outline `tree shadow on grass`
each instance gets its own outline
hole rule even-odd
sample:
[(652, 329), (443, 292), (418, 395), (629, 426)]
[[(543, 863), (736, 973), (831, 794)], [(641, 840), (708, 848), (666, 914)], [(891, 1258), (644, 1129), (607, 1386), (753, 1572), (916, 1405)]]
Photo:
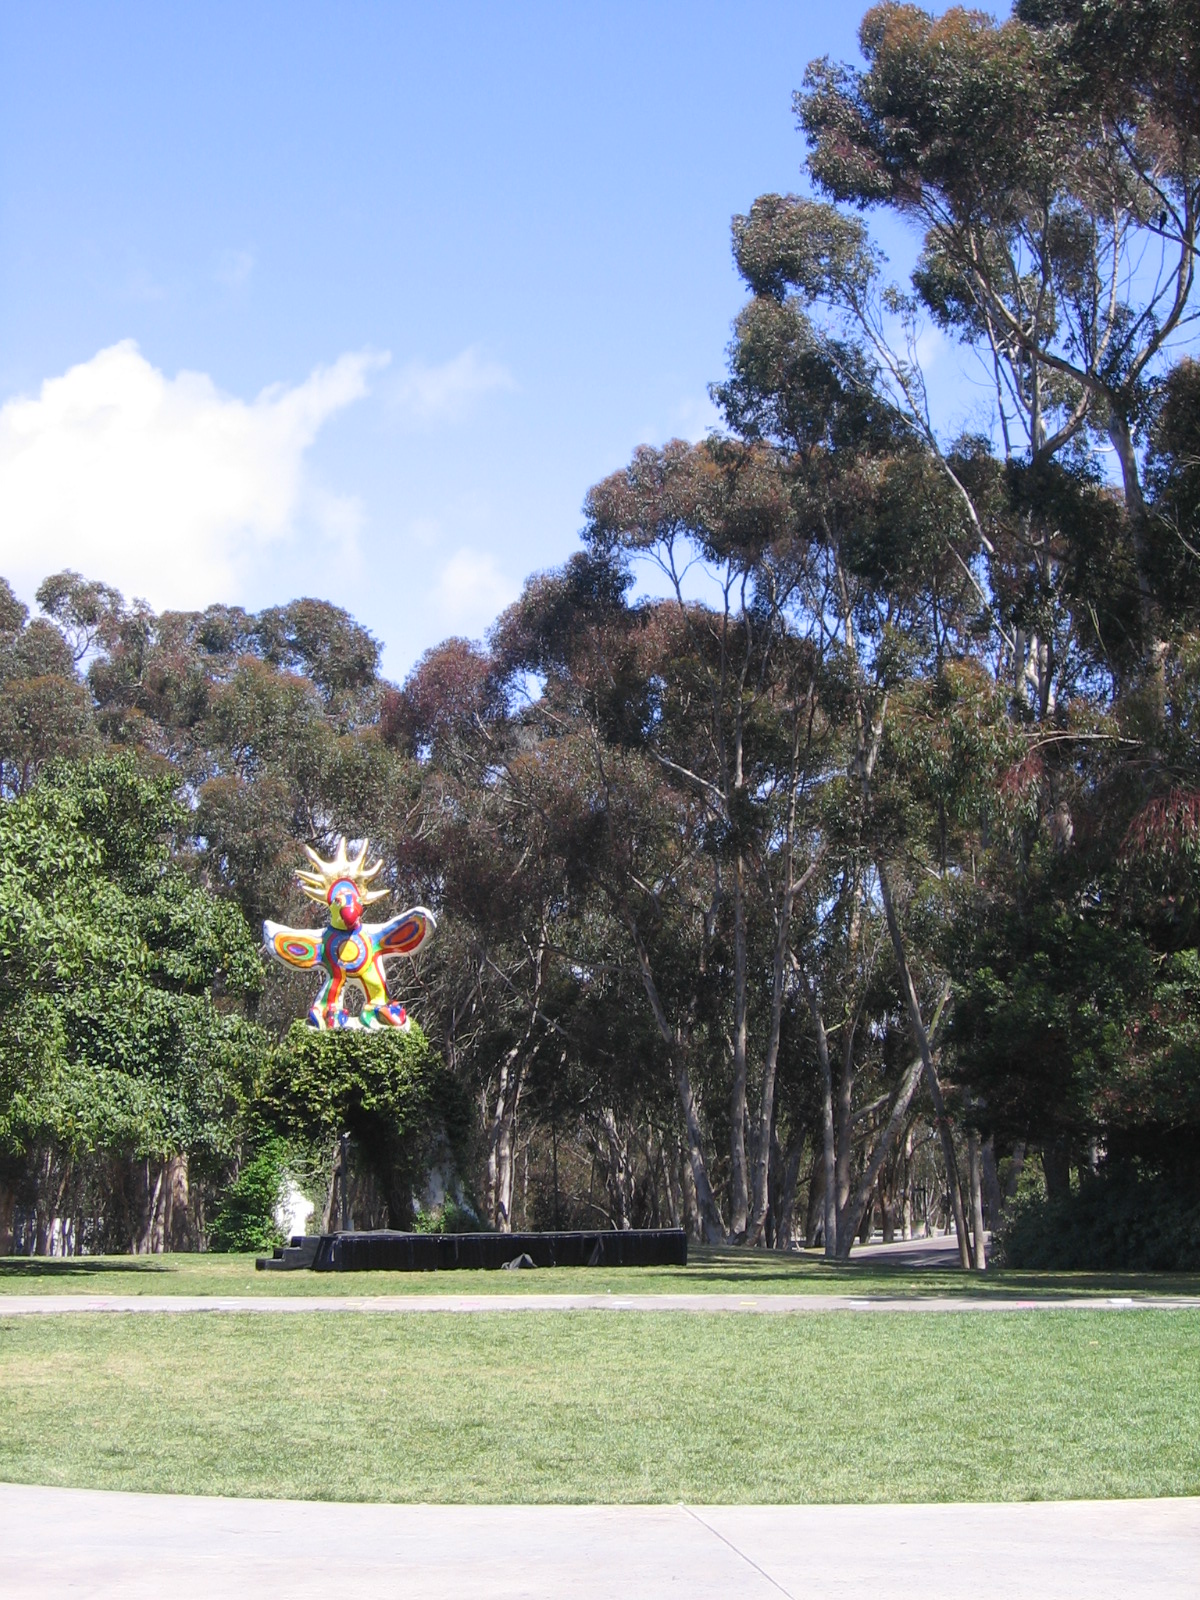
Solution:
[(1072, 1298), (1131, 1295), (1200, 1296), (1200, 1274), (1153, 1272), (1055, 1272), (991, 1268), (981, 1275), (956, 1267), (921, 1265), (872, 1257), (832, 1263), (817, 1255), (770, 1257), (771, 1253), (719, 1247), (692, 1246), (689, 1265), (702, 1271), (706, 1283), (727, 1284), (731, 1290), (752, 1291), (778, 1288), (801, 1294), (818, 1286), (826, 1291), (835, 1281), (842, 1292), (857, 1295), (871, 1292), (891, 1298), (927, 1298), (935, 1296), (976, 1296), (1015, 1301), (1030, 1298)]
[(100, 1275), (119, 1273), (138, 1275), (168, 1274), (176, 1269), (158, 1258), (70, 1257), (0, 1257), (0, 1279), (16, 1282), (58, 1279), (69, 1282)]

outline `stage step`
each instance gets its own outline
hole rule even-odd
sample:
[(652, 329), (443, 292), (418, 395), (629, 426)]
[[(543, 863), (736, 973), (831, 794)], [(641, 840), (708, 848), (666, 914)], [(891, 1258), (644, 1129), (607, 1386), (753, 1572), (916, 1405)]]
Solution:
[(292, 1236), (288, 1246), (274, 1248), (273, 1258), (256, 1258), (256, 1270), (296, 1270), (312, 1268), (316, 1259), (321, 1241), (319, 1236), (297, 1236)]

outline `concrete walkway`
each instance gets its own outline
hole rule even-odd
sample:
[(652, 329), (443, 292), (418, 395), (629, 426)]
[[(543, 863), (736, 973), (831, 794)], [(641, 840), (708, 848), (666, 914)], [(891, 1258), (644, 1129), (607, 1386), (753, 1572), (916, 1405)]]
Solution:
[(0, 1317), (96, 1313), (182, 1314), (195, 1312), (274, 1315), (346, 1312), (383, 1314), (576, 1311), (783, 1314), (838, 1312), (988, 1312), (1075, 1309), (1106, 1311), (1146, 1309), (1200, 1309), (1200, 1297), (1009, 1298), (973, 1296), (909, 1297), (777, 1294), (756, 1296), (718, 1293), (619, 1295), (523, 1293), (519, 1294), (422, 1294), (359, 1296), (234, 1296), (70, 1294), (0, 1295)]
[(277, 1595), (292, 1600), (473, 1600), (615, 1600), (655, 1600), (672, 1594), (692, 1600), (830, 1600), (879, 1594), (890, 1600), (958, 1600), (975, 1593), (1002, 1600), (1193, 1600), (1200, 1591), (1200, 1500), (873, 1507), (419, 1507), (229, 1500), (0, 1486), (0, 1593), (8, 1600), (81, 1600), (112, 1596), (127, 1600), (260, 1600)]

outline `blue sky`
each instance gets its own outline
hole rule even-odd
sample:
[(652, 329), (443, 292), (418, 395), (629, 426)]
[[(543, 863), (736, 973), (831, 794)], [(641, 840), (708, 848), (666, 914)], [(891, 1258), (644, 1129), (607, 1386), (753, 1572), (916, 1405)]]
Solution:
[(162, 607), (232, 601), (256, 608), (307, 592), (344, 604), (384, 642), (386, 670), (399, 678), (423, 650), (454, 631), (478, 637), (531, 571), (561, 562), (576, 546), (584, 492), (641, 444), (702, 435), (712, 418), (705, 389), (721, 372), (732, 319), (744, 298), (729, 257), (729, 218), (764, 191), (798, 189), (803, 152), (790, 101), (812, 56), (854, 57), (858, 11), (805, 0), (605, 4), (125, 4), (6, 6), (0, 16), (0, 479), (0, 568), (28, 602), (40, 576), (69, 564)]

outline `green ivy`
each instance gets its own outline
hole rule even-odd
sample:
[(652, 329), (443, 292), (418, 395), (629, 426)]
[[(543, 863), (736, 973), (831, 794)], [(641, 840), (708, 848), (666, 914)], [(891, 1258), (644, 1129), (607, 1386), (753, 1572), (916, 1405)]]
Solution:
[(461, 1151), (469, 1116), (462, 1094), (420, 1028), (414, 1024), (406, 1031), (318, 1031), (298, 1021), (274, 1052), (253, 1115), (262, 1131), (311, 1148), (329, 1145), (342, 1132), (349, 1133), (359, 1154), (375, 1178), (386, 1201), (392, 1227), (409, 1227), (412, 1220), (412, 1195), (440, 1135), (447, 1135), (455, 1152)]

